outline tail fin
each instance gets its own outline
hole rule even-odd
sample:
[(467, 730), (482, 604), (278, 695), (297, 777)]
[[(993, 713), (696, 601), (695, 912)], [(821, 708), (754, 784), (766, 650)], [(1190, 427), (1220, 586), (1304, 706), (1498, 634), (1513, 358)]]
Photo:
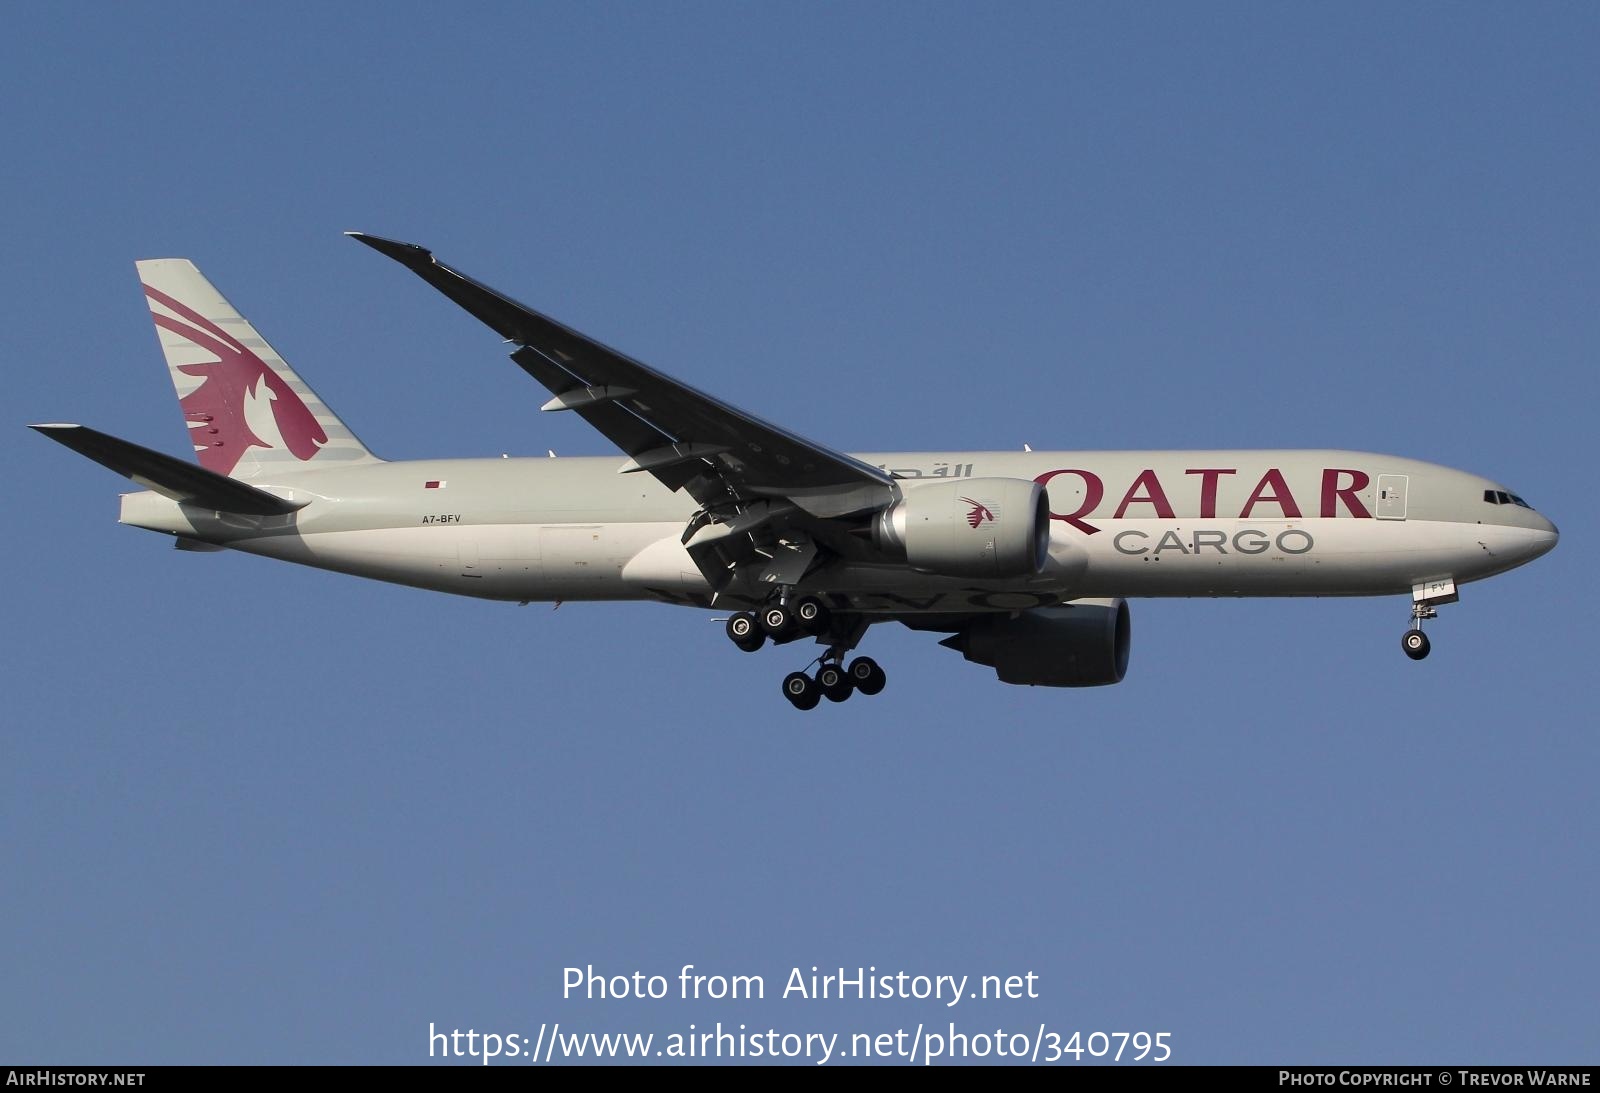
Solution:
[(187, 259), (158, 259), (137, 262), (137, 268), (199, 463), (207, 470), (242, 479), (331, 464), (378, 461), (354, 434)]

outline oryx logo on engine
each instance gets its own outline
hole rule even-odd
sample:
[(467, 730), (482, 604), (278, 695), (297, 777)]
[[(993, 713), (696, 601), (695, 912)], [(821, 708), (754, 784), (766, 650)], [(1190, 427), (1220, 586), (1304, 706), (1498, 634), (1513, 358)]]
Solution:
[(967, 515), (967, 520), (971, 528), (976, 529), (986, 522), (994, 522), (995, 518), (991, 510), (980, 502), (970, 498), (964, 497), (959, 499), (961, 503), (973, 506)]

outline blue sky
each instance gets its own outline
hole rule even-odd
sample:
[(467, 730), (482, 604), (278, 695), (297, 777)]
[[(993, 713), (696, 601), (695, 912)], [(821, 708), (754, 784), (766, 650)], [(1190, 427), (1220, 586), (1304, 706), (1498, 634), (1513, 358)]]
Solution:
[[(873, 1033), (956, 1021), (959, 1030), (1169, 1031), (1175, 1062), (1594, 1062), (1597, 975), (1592, 472), (1600, 143), (1600, 12), (1590, 5), (479, 5), (177, 6), (16, 7), (0, 45), (7, 427), (0, 434), (12, 501), (5, 579), (0, 1059), (34, 1062), (424, 1062), (429, 1024), (533, 1036), (544, 1021), (575, 1031), (684, 1032), (688, 1025)], [(609, 452), (578, 420), (556, 420), (492, 336), (393, 265), (339, 235), (347, 228), (419, 241), (458, 267), (739, 406), (844, 450), (1341, 446), (1416, 456), (1500, 478), (1556, 520), (1564, 540), (1548, 559), (1464, 591), (1434, 626), (1431, 660), (1402, 656), (1405, 600), (1136, 601), (1132, 669), (1121, 686), (1080, 692), (1005, 687), (920, 634), (880, 627), (867, 648), (891, 675), (885, 694), (802, 716), (781, 701), (777, 681), (809, 653), (738, 654), (706, 615), (651, 605), (508, 606), (465, 601), (230, 555), (189, 555), (114, 523), (120, 480), (23, 429), (27, 421), (76, 420), (179, 454), (184, 435), (131, 267), (138, 257), (190, 256), (384, 457)], [(775, 998), (791, 967), (1037, 976), (1039, 998), (1012, 1002), (807, 1002)], [(709, 973), (764, 975), (769, 997), (746, 1003), (563, 1000), (563, 967), (673, 976), (688, 962)]]

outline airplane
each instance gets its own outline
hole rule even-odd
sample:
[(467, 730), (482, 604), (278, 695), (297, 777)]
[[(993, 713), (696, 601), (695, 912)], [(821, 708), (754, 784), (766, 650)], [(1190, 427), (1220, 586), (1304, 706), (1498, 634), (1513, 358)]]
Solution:
[(353, 231), (349, 236), (407, 268), (512, 345), (511, 359), (550, 393), (542, 411), (575, 413), (617, 447), (623, 456), (386, 461), (373, 454), (188, 259), (157, 259), (135, 263), (191, 440), (191, 462), (74, 423), (31, 427), (144, 487), (121, 497), (120, 523), (167, 534), (185, 551), (228, 549), (414, 587), (515, 603), (640, 599), (721, 611), (729, 640), (747, 653), (812, 637), (823, 652), (782, 681), (782, 694), (799, 710), (883, 690), (887, 673), (867, 655), (849, 659), (872, 625), (890, 622), (945, 636), (940, 642), (1010, 684), (1069, 687), (1115, 684), (1125, 678), (1131, 645), (1130, 597), (1411, 596), (1411, 621), (1401, 647), (1415, 661), (1431, 651), (1421, 625), (1459, 597), (1459, 586), (1522, 566), (1556, 546), (1557, 527), (1499, 482), (1411, 458), (1338, 450), (1111, 451), (955, 451), (845, 454), (759, 419), (583, 335), (442, 263), (422, 247)]

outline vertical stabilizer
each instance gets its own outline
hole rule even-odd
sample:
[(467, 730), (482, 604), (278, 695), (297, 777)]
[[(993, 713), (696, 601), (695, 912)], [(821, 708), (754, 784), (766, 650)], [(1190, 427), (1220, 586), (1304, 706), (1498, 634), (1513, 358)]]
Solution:
[(243, 479), (301, 469), (377, 459), (188, 259), (158, 259), (137, 262), (138, 271), (198, 461), (208, 471)]

